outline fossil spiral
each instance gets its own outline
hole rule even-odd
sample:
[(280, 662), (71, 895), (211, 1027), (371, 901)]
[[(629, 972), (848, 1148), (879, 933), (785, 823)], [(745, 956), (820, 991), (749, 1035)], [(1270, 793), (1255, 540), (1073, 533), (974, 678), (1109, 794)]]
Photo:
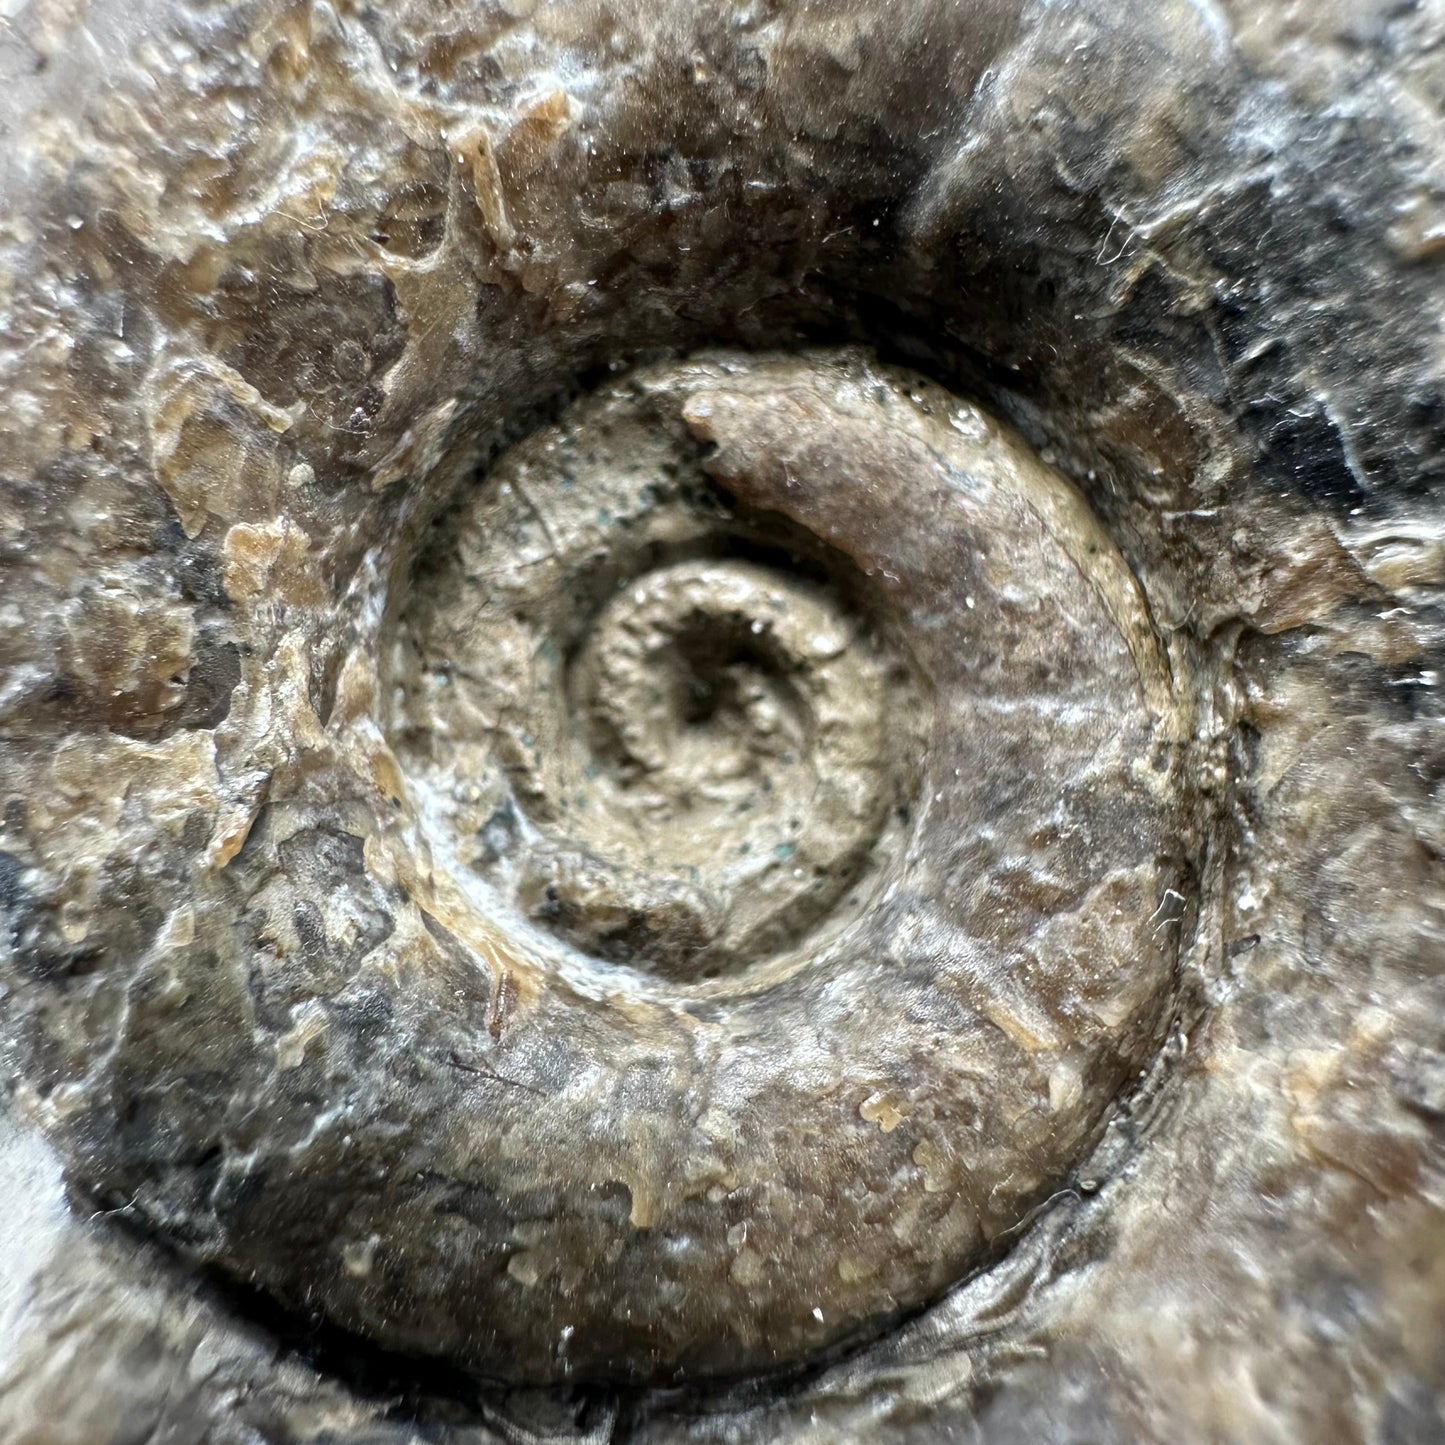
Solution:
[[(491, 1335), (478, 1364), (522, 1372), (546, 1360), (573, 1374), (767, 1368), (928, 1299), (1066, 1176), (1120, 1085), (1150, 1059), (1167, 1009), (1180, 909), (1179, 705), (1132, 575), (1075, 493), (996, 423), (925, 382), (850, 353), (723, 357), (646, 370), (610, 384), (508, 454), (416, 563), (415, 599), (399, 603), (397, 751), (430, 857), (449, 861), (445, 898), (423, 904), (443, 945), (481, 954), (490, 1033), (466, 1054), (478, 1119), (447, 1187), (465, 1180), (502, 1223), (504, 1249), (456, 1257), (425, 1317), (456, 1320), (458, 1353)], [(395, 1225), (375, 1214), (359, 1304), (371, 1329), (390, 1334), (400, 1313), (374, 1275), (416, 1297), (412, 1260), (386, 1258)], [(417, 842), (405, 823), (392, 867), (414, 897)], [(499, 908), (525, 926), (495, 939)]]
[[(13, 71), (1, 241), (0, 955), (5, 1113), (66, 1180), (66, 1241), (27, 1284), (13, 1358), (0, 1346), (0, 1432), (46, 1406), (88, 1443), (129, 1400), (139, 1420), (192, 1411), (196, 1438), (343, 1439), (362, 1429), (525, 1432), (525, 1412), (625, 1438), (1177, 1438), (1426, 1439), (1440, 1400), (1441, 1078), (1441, 394), (1437, 24), (1417, 5), (1349, 26), (1254, 0), (1138, 4), (637, 1), (159, 4), (26, 7), (12, 32), (39, 58)], [(141, 1363), (70, 1385), (78, 1357)], [(118, 58), (99, 88), (82, 36)]]

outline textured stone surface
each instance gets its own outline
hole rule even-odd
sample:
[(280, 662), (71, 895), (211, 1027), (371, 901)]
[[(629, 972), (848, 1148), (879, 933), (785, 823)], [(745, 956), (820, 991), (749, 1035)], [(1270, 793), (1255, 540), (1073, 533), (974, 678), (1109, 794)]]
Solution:
[(1428, 1440), (1441, 1434), (1445, 1365), (1441, 1122), (1445, 1115), (1445, 729), (1441, 728), (1445, 17), (1434, 5), (642, 4), (311, 6), (23, 6), (5, 31), (0, 298), (0, 887), (6, 1111), (0, 1433), (22, 1441), (527, 1439)]

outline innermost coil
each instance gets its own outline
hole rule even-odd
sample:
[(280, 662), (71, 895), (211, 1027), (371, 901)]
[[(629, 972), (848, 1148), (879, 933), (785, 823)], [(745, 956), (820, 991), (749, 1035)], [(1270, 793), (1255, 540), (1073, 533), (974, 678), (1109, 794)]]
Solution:
[(816, 539), (775, 517), (745, 515), (704, 473), (705, 454), (675, 403), (626, 391), (582, 404), (506, 456), (479, 490), (442, 527), (405, 631), (411, 646), (397, 673), (406, 690), (404, 746), (414, 773), (429, 777), (463, 862), (529, 922), (589, 957), (686, 982), (737, 973), (855, 917), (903, 837), (922, 750), (920, 690), (902, 647), (863, 577)]

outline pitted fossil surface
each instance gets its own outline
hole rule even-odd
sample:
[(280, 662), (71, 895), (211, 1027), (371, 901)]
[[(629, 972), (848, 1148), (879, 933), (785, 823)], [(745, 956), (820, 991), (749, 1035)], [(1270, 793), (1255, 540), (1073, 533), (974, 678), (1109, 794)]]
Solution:
[(27, 4), (0, 34), (0, 1064), (1, 1068), (0, 1437), (21, 1441), (968, 1440), (1434, 1440), (1445, 1426), (1445, 1146), (1442, 368), (1445, 19), (1436, 6), (1003, 0), (309, 4)]

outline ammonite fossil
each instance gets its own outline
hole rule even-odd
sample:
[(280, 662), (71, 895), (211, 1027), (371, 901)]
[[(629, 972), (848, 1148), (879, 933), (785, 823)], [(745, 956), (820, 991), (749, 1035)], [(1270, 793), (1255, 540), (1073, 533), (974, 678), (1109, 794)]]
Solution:
[(1432, 1440), (1445, 1428), (1445, 1062), (1442, 663), (1442, 16), (1425, 5), (1312, 11), (1274, 3), (535, 3), (26, 6), (10, 21), (1, 318), (0, 1013), (13, 1238), (0, 1246), (0, 1434), (19, 1440), (964, 1439)]

